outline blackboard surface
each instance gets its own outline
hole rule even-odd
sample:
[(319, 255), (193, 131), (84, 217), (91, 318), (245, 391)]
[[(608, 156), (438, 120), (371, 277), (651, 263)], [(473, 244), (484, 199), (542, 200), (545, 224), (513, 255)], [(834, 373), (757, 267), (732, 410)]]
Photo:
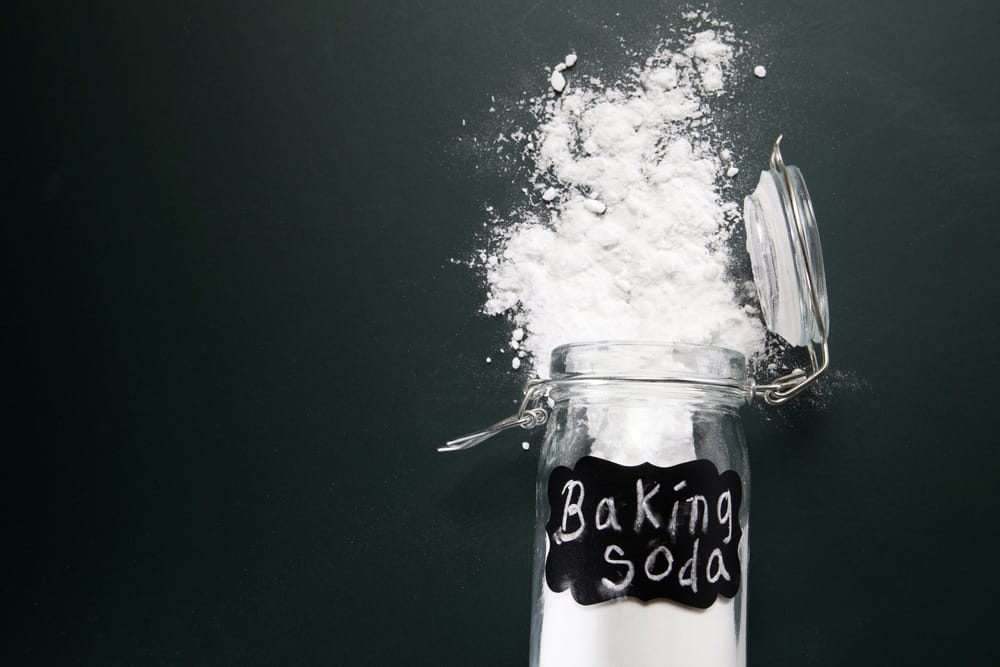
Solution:
[[(527, 660), (535, 455), (512, 433), (465, 454), (437, 455), (439, 441), (508, 414), (524, 378), (482, 362), (507, 336), (506, 324), (476, 314), (483, 295), (470, 270), (448, 261), (471, 253), (486, 203), (509, 207), (518, 188), (467, 146), (501, 122), (487, 110), (544, 88), (544, 68), (575, 48), (580, 64), (627, 65), (620, 42), (646, 49), (681, 11), (677, 3), (508, 0), (389, 2), (29, 3), (5, 20), (8, 201), (4, 223), (8, 292), (7, 508), (4, 665), (519, 665)], [(1000, 159), (997, 2), (764, 2), (714, 4), (744, 35), (769, 78), (741, 92), (741, 110), (729, 117), (747, 155), (786, 132), (786, 156), (806, 172), (819, 218), (829, 279), (835, 376), (815, 396), (778, 411), (755, 406), (745, 411), (753, 471), (750, 649), (751, 665), (989, 664), (996, 660), (998, 472), (992, 382), (998, 371)]]

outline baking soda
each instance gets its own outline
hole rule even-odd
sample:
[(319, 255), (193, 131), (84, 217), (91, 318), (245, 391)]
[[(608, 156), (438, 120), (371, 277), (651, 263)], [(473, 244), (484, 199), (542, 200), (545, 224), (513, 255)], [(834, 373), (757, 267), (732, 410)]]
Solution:
[(729, 179), (739, 171), (730, 160), (732, 154), (713, 120), (711, 104), (724, 90), (725, 76), (732, 68), (734, 36), (724, 23), (662, 45), (639, 66), (611, 86), (585, 74), (586, 57), (565, 59), (563, 65), (573, 68), (574, 85), (566, 85), (567, 70), (550, 72), (553, 93), (534, 107), (540, 123), (536, 131), (517, 130), (509, 135), (522, 144), (533, 173), (525, 189), (529, 203), (504, 219), (497, 219), (490, 245), (479, 254), (489, 293), (483, 309), (489, 315), (507, 315), (522, 332), (526, 366), (544, 378), (552, 348), (568, 342), (616, 339), (671, 341), (727, 347), (752, 357), (763, 350), (765, 335), (747, 281), (731, 277), (730, 230), (739, 220), (739, 206), (726, 197)]
[(560, 69), (553, 69), (550, 79), (550, 84), (553, 90), (557, 92), (562, 92), (566, 85), (566, 81)]
[[(524, 205), (495, 223), (490, 243), (478, 255), (488, 291), (484, 313), (509, 317), (515, 328), (511, 336), (512, 368), (529, 367), (539, 377), (548, 377), (550, 351), (563, 343), (605, 340), (651, 340), (722, 346), (753, 357), (764, 351), (765, 335), (748, 281), (732, 277), (729, 234), (740, 219), (739, 206), (727, 196), (732, 178), (739, 173), (730, 147), (713, 120), (712, 104), (724, 91), (735, 53), (735, 39), (728, 25), (717, 22), (708, 29), (695, 29), (661, 46), (640, 65), (609, 86), (586, 72), (586, 54), (572, 54), (548, 74), (551, 91), (532, 105), (539, 122), (537, 130), (509, 133), (532, 164)], [(578, 667), (668, 665), (730, 667), (742, 664), (745, 648), (743, 596), (720, 600), (704, 611), (666, 600), (641, 601), (629, 598), (591, 605), (579, 605), (568, 591), (557, 593), (543, 583), (540, 604), (543, 621), (538, 647), (538, 665)], [(595, 456), (627, 466), (648, 462), (665, 468), (696, 459), (690, 408), (654, 410), (637, 407), (633, 413), (603, 420), (600, 408), (587, 411)], [(688, 17), (704, 28), (706, 17), (696, 12)], [(746, 566), (745, 542), (740, 545)]]

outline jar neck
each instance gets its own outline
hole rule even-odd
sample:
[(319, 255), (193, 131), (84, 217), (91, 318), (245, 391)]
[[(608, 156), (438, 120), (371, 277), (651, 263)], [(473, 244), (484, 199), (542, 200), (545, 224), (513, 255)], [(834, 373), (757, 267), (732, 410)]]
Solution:
[(737, 351), (711, 346), (663, 342), (631, 341), (598, 341), (563, 345), (554, 349), (550, 361), (550, 377), (555, 380), (585, 376), (646, 379), (683, 378), (705, 384), (747, 384), (746, 357)]
[(747, 403), (750, 394), (747, 387), (707, 385), (703, 384), (662, 381), (648, 381), (617, 379), (587, 380), (582, 378), (572, 382), (553, 381), (548, 395), (556, 404), (599, 405), (609, 408), (634, 406), (653, 407), (660, 406), (664, 409), (709, 410), (734, 412)]
[(740, 353), (723, 348), (695, 345), (625, 341), (604, 341), (592, 343), (577, 343), (561, 346), (553, 350), (550, 379), (529, 381), (517, 413), (487, 428), (447, 442), (441, 451), (454, 451), (475, 446), (503, 430), (516, 427), (531, 428), (547, 422), (549, 417), (547, 408), (574, 403), (592, 406), (604, 405), (607, 409), (654, 409), (689, 414), (696, 412), (730, 413), (735, 416), (736, 409), (753, 395), (748, 381), (745, 357)]
[(585, 386), (563, 386), (551, 392), (549, 396), (554, 402), (550, 419), (555, 441), (569, 433), (583, 434), (593, 455), (624, 465), (638, 465), (646, 461), (662, 466), (674, 465), (700, 456), (706, 442), (716, 442), (709, 434), (737, 432), (739, 422), (738, 408), (743, 404), (746, 395), (734, 390), (721, 390), (715, 387), (682, 386), (666, 384), (653, 385), (624, 381)]

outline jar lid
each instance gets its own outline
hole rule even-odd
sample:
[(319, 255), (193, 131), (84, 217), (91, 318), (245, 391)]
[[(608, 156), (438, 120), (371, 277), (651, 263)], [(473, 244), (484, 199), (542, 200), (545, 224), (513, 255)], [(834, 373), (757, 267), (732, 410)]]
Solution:
[(796, 166), (785, 166), (780, 150), (781, 134), (773, 145), (769, 171), (762, 171), (756, 190), (744, 200), (744, 218), (751, 265), (766, 327), (792, 345), (808, 349), (811, 366), (809, 371), (798, 369), (755, 388), (769, 404), (781, 404), (799, 393), (827, 369), (829, 362), (829, 310), (824, 265), (818, 229), (810, 197), (800, 170)]
[(801, 172), (796, 166), (785, 166), (781, 156), (779, 135), (774, 145), (768, 171), (762, 171), (756, 190), (743, 201), (748, 251), (766, 328), (795, 346), (808, 346), (813, 343), (821, 344), (827, 342), (829, 323), (829, 311), (824, 266), (819, 234), (812, 203)]

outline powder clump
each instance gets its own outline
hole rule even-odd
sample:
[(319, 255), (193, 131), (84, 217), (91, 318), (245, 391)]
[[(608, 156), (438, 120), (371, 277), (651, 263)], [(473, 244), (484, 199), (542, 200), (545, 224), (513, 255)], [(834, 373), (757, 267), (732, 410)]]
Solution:
[(553, 90), (557, 92), (562, 92), (566, 86), (566, 82), (565, 78), (562, 74), (560, 69), (554, 69), (551, 74), (550, 79), (550, 84)]

